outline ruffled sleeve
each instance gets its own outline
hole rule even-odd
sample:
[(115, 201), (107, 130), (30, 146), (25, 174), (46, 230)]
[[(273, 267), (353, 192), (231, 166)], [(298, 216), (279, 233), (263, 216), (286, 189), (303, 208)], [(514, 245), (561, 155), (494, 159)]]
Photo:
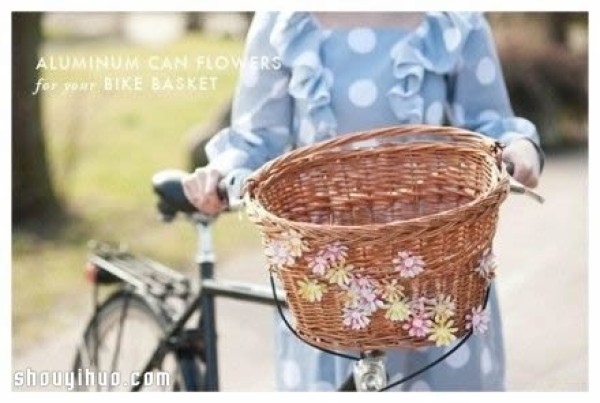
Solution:
[(277, 17), (273, 30), (270, 36), (270, 43), (281, 59), (283, 64), (292, 72), (288, 92), (295, 100), (305, 103), (308, 117), (314, 129), (309, 138), (302, 139), (308, 143), (313, 143), (335, 136), (337, 129), (337, 122), (331, 106), (331, 97), (332, 77), (327, 72), (322, 63), (321, 56), (321, 47), (325, 35), (309, 12), (294, 12), (292, 13), (280, 13)]
[(291, 124), (292, 120), (292, 99), (287, 90), (291, 72), (282, 63), (276, 50), (270, 44), (269, 37), (275, 24), (277, 13), (256, 13), (247, 36), (240, 76), (235, 93), (232, 110), (231, 125), (218, 133), (208, 142), (206, 149), (210, 166), (225, 174), (235, 168), (256, 169), (269, 160), (285, 152), (292, 144)]

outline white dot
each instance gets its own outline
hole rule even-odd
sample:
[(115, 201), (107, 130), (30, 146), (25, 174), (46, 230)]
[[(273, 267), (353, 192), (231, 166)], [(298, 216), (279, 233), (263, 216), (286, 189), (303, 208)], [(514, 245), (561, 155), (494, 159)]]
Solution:
[(481, 84), (486, 85), (491, 84), (495, 79), (496, 73), (496, 69), (494, 63), (491, 58), (487, 57), (483, 57), (480, 61), (477, 66), (476, 75), (478, 80)]
[[(468, 345), (469, 344), (465, 344), (460, 347), (453, 353), (445, 359), (445, 363), (452, 368), (457, 369), (462, 367), (466, 365), (471, 355), (470, 349)], [(445, 352), (449, 351), (452, 347), (447, 348)]]
[(429, 24), (426, 22), (425, 22), (419, 26), (416, 31), (416, 35), (419, 37), (423, 38), (424, 37), (428, 34), (429, 30)]
[(355, 106), (364, 108), (369, 106), (373, 104), (377, 98), (378, 92), (377, 88), (375, 84), (372, 80), (362, 79), (354, 82), (349, 88), (348, 96), (350, 100)]
[(330, 383), (322, 381), (319, 381), (312, 384), (309, 387), (309, 391), (334, 391), (335, 387)]
[(301, 381), (301, 372), (299, 366), (295, 361), (289, 360), (285, 360), (282, 364), (282, 378), (283, 382), (287, 388), (291, 389), (295, 388), (299, 386)]
[(311, 121), (308, 119), (303, 119), (300, 124), (299, 129), (300, 136), (311, 139), (314, 137), (315, 133), (315, 128)]
[(426, 123), (433, 124), (438, 124), (442, 123), (443, 115), (443, 106), (441, 102), (435, 101), (427, 108), (425, 117)]
[(486, 121), (490, 121), (497, 120), (501, 118), (500, 114), (497, 111), (489, 109), (485, 110), (480, 113), (478, 119), (483, 122)]
[(313, 51), (306, 51), (302, 53), (297, 57), (296, 58), (293, 63), (295, 65), (302, 65), (315, 66), (319, 64), (319, 58), (317, 54)]
[(376, 37), (374, 33), (371, 29), (365, 28), (358, 28), (350, 31), (348, 35), (347, 40), (349, 46), (354, 52), (362, 54), (371, 52), (374, 48), (376, 44)]
[(456, 125), (461, 125), (465, 123), (465, 114), (464, 109), (462, 105), (458, 103), (454, 103), (452, 107), (452, 111), (454, 120)]
[(418, 380), (414, 382), (410, 389), (411, 391), (415, 391), (415, 392), (419, 391), (424, 392), (429, 391), (431, 390), (430, 386), (424, 381), (422, 380)]
[(245, 69), (245, 70), (242, 76), (242, 82), (244, 86), (250, 88), (254, 87), (257, 83), (259, 78), (259, 72), (258, 68), (252, 66)]
[(461, 39), (461, 34), (458, 28), (452, 27), (454, 28), (449, 28), (444, 31), (443, 36), (444, 41), (447, 51), (451, 52), (457, 49), (460, 43)]
[(289, 78), (281, 78), (272, 85), (271, 93), (271, 97), (274, 98), (280, 98), (287, 94)]
[(482, 352), (481, 357), (481, 367), (483, 374), (487, 375), (491, 373), (492, 369), (492, 360), (491, 353), (489, 349), (490, 348), (485, 347)]

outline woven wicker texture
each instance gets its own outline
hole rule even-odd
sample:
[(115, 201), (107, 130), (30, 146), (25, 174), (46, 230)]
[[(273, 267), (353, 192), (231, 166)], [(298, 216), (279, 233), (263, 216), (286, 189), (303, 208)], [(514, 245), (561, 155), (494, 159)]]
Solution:
[[(325, 246), (337, 243), (348, 247), (344, 261), (353, 266), (352, 275), (369, 279), (380, 285), (395, 280), (403, 289), (403, 294), (414, 301), (420, 297), (433, 298), (440, 295), (450, 296), (455, 306), (453, 318), (457, 338), (467, 333), (465, 318), (472, 308), (482, 305), (490, 278), (484, 278), (475, 270), (486, 250), (491, 248), (498, 218), (498, 211), (509, 190), (509, 177), (500, 161), (501, 146), (489, 138), (458, 128), (417, 125), (408, 125), (351, 134), (289, 152), (264, 165), (247, 182), (247, 201), (266, 243), (290, 229), (300, 235), (304, 250), (288, 264), (272, 267), (284, 287), (297, 332), (307, 341), (326, 348), (367, 350), (391, 347), (418, 347), (434, 344), (428, 338), (410, 336), (404, 322), (388, 320), (382, 307), (370, 315), (368, 325), (358, 329), (343, 323), (342, 314), (348, 303), (347, 290), (314, 274), (307, 263)], [(400, 251), (408, 251), (424, 261), (423, 272), (411, 278), (400, 276), (393, 263)], [(327, 287), (318, 301), (307, 301), (299, 287), (306, 278), (323, 284)]]

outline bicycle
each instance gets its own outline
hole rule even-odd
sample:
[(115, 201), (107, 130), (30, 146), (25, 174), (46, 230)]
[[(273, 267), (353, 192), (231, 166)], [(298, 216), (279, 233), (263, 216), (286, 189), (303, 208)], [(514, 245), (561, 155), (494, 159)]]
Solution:
[[(197, 259), (199, 280), (195, 288), (190, 279), (165, 265), (145, 257), (133, 255), (122, 247), (101, 243), (91, 243), (92, 252), (88, 258), (87, 273), (93, 285), (94, 312), (85, 329), (77, 350), (72, 370), (79, 378), (75, 390), (112, 390), (127, 388), (132, 391), (149, 390), (158, 386), (161, 390), (184, 391), (219, 391), (219, 384), (215, 321), (215, 297), (228, 298), (276, 307), (290, 331), (295, 332), (281, 311), (286, 304), (283, 290), (276, 288), (272, 277), (270, 286), (214, 279), (215, 264), (211, 230), (216, 217), (208, 216), (197, 211), (186, 199), (180, 182), (186, 172), (169, 170), (154, 175), (152, 183), (159, 200), (157, 207), (164, 221), (169, 222), (182, 213), (196, 228), (198, 235)], [(356, 357), (325, 350), (324, 351), (356, 360), (353, 371), (343, 384), (339, 386), (338, 391), (384, 391), (415, 377), (442, 361), (459, 348), (471, 336), (470, 332), (453, 348), (428, 365), (396, 382), (387, 385), (384, 351), (367, 351)], [(240, 191), (245, 172), (233, 172), (219, 184), (219, 192), (229, 203), (231, 211), (241, 206)], [(89, 371), (96, 376), (101, 373), (114, 373), (118, 370), (123, 373), (137, 374), (136, 382), (115, 385), (93, 379), (92, 386), (80, 379), (84, 371)], [(175, 381), (166, 385), (148, 385), (148, 373), (158, 374), (167, 370)], [(99, 286), (117, 286), (102, 302), (99, 298)], [(145, 329), (138, 338), (132, 336), (125, 330), (135, 329)], [(514, 187), (513, 192), (524, 193), (522, 188)], [(150, 349), (143, 342), (152, 343)]]

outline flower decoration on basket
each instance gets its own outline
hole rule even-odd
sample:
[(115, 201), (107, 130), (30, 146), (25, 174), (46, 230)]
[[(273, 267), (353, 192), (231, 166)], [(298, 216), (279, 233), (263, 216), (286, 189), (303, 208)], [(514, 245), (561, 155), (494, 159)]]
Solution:
[[(367, 275), (369, 271), (350, 263), (348, 259), (350, 250), (344, 243), (337, 241), (321, 246), (314, 253), (298, 231), (289, 229), (279, 233), (277, 237), (272, 237), (265, 242), (265, 252), (271, 271), (306, 264), (307, 271), (303, 278), (296, 281), (297, 295), (307, 303), (321, 303), (326, 292), (332, 291), (338, 294), (343, 304), (339, 317), (344, 327), (357, 331), (367, 329), (372, 322), (373, 316), (380, 311), (385, 319), (398, 325), (409, 337), (419, 341), (427, 340), (438, 346), (447, 346), (455, 340), (458, 329), (456, 325), (456, 302), (451, 295), (439, 293), (433, 297), (416, 294), (410, 297), (405, 292), (405, 288), (399, 281), (410, 281), (426, 272), (426, 261), (421, 255), (409, 250), (398, 251), (390, 261), (389, 279), (377, 280)], [(477, 306), (465, 315), (464, 328), (480, 334), (487, 330), (489, 323), (489, 316), (482, 306)], [(488, 281), (493, 280), (495, 268), (494, 255), (488, 247), (482, 254), (473, 270)]]

